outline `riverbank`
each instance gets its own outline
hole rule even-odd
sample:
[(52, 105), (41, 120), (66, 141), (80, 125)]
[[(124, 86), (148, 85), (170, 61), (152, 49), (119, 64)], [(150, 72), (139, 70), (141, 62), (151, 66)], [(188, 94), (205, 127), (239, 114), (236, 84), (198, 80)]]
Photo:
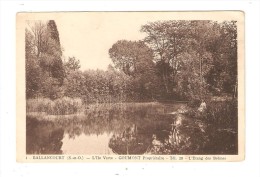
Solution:
[(59, 99), (55, 100), (45, 99), (47, 98), (41, 99), (31, 99), (27, 100), (26, 107), (26, 115), (33, 117), (46, 117), (51, 118), (62, 117), (66, 118), (71, 117), (88, 115), (94, 112), (99, 112), (106, 113), (113, 111), (117, 112), (118, 111), (125, 111), (133, 113), (139, 111), (146, 110), (147, 108), (154, 107), (154, 109), (149, 110), (155, 113), (166, 114), (172, 110), (176, 110), (180, 108), (183, 104), (182, 103), (174, 104), (167, 104), (156, 102), (128, 102), (106, 103), (100, 103), (84, 104), (79, 98), (75, 99), (66, 97)]
[(175, 113), (187, 114), (191, 118), (206, 121), (211, 124), (219, 125), (223, 127), (233, 128), (237, 129), (237, 117), (238, 119), (237, 110), (238, 108), (237, 101), (228, 99), (229, 100), (219, 99), (213, 99), (207, 102), (205, 111), (202, 112), (198, 110), (199, 106), (185, 103), (171, 103), (149, 102), (145, 102), (117, 103), (106, 103), (84, 104), (80, 98), (73, 98), (65, 97), (60, 99), (52, 100), (44, 98), (34, 99), (28, 99), (26, 103), (26, 115), (32, 117), (39, 117), (49, 119), (60, 118), (64, 118), (83, 117), (94, 112), (101, 112), (105, 114), (113, 109), (114, 111), (127, 109), (129, 111), (134, 112), (143, 110), (149, 107), (155, 107), (149, 111), (159, 114), (177, 114)]

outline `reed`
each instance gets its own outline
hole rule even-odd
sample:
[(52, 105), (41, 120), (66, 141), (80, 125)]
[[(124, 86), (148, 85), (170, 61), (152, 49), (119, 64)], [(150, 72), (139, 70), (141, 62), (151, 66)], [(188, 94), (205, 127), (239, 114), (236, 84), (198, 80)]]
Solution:
[(212, 102), (208, 105), (207, 114), (206, 113), (207, 120), (208, 120), (222, 127), (232, 127), (236, 128), (238, 119), (238, 105), (237, 101), (233, 101), (235, 100), (231, 101), (217, 101)]
[(213, 124), (217, 127), (225, 128), (226, 127), (231, 128), (231, 127), (236, 129), (238, 118), (238, 105), (236, 100), (230, 100), (232, 101), (226, 100), (228, 101), (214, 101), (208, 102), (207, 107), (205, 112), (203, 113), (198, 112), (197, 109), (192, 109), (194, 110), (189, 112), (189, 116), (194, 118), (203, 120), (208, 122), (209, 123)]
[(77, 98), (74, 98), (65, 97), (54, 100), (51, 100), (46, 98), (30, 99), (27, 100), (26, 105), (26, 109), (27, 113), (34, 112), (41, 113), (45, 113), (49, 115), (64, 115), (73, 114), (81, 112), (82, 108), (82, 103), (81, 99)]

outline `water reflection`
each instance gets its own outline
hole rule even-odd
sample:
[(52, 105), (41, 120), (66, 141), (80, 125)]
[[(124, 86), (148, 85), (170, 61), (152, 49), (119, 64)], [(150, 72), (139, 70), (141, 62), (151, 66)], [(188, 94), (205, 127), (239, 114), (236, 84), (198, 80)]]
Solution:
[(64, 143), (62, 147), (62, 150), (64, 154), (114, 154), (108, 146), (109, 140), (111, 136), (111, 134), (110, 134), (105, 133), (100, 135), (92, 134), (88, 135), (82, 134), (78, 136), (73, 139), (70, 138), (68, 133), (65, 135), (63, 141)]
[(26, 128), (27, 126), (26, 135), (27, 133), (26, 140), (26, 150), (27, 154), (60, 154), (62, 153), (61, 148), (63, 144), (62, 141), (64, 134), (64, 129), (55, 127), (54, 123), (46, 121), (41, 121), (41, 122), (36, 119), (32, 118), (27, 118), (27, 123)]
[(169, 113), (177, 110), (181, 105), (149, 104), (129, 104), (109, 105), (103, 104), (101, 105), (93, 105), (88, 108), (83, 116), (76, 116), (55, 118), (49, 120), (40, 118), (27, 116), (26, 147), (27, 154), (224, 154), (233, 154), (237, 153), (237, 140), (236, 135), (228, 132), (219, 132), (214, 126), (210, 126), (201, 121), (195, 120), (184, 115), (180, 114), (170, 115)]
[(204, 148), (204, 146), (207, 142), (207, 138), (203, 133), (196, 125), (194, 121), (186, 118), (182, 115), (176, 115), (175, 120), (174, 118), (172, 122), (169, 129), (165, 130), (165, 133), (156, 134), (153, 134), (153, 139), (151, 148), (149, 151), (150, 154), (196, 154), (205, 153)]
[(141, 129), (139, 131), (136, 124), (132, 124), (131, 126), (126, 129), (121, 133), (116, 133), (110, 138), (109, 142), (109, 146), (115, 154), (144, 154), (147, 150), (150, 144), (151, 140), (151, 139), (148, 134), (144, 133)]

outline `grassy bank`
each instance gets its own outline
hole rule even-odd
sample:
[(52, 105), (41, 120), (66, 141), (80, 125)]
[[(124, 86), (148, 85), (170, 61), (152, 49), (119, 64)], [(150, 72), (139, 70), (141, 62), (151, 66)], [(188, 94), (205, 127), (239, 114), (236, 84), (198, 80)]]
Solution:
[(73, 98), (66, 97), (65, 97), (58, 99), (54, 100), (46, 99), (48, 98), (29, 99), (26, 102), (26, 111), (27, 113), (30, 112), (45, 113), (51, 115), (63, 115), (74, 114), (82, 111), (82, 107), (83, 105), (81, 99), (77, 98), (71, 99)]
[[(82, 115), (80, 116), (85, 116), (92, 115), (89, 117), (93, 117), (97, 116), (101, 117), (106, 114), (110, 113), (112, 114), (115, 112), (121, 112), (129, 114), (141, 112), (149, 111), (149, 114), (166, 114), (179, 109), (182, 104), (163, 104), (156, 102), (134, 103), (136, 102), (128, 103), (113, 103), (91, 104), (83, 104), (80, 98), (73, 98), (65, 97), (60, 99), (52, 100), (44, 98), (36, 99), (28, 99), (26, 105), (26, 111), (28, 115), (39, 117), (66, 116), (72, 117)], [(224, 128), (231, 128), (236, 131), (237, 127), (237, 121), (238, 117), (237, 112), (238, 110), (237, 105), (237, 101), (231, 100), (232, 101), (213, 101), (207, 102), (207, 109), (203, 112), (199, 112), (197, 105), (192, 107), (189, 105), (188, 113), (189, 117), (205, 121), (217, 127)], [(148, 114), (146, 112), (144, 115)]]
[(209, 104), (206, 116), (206, 119), (211, 122), (224, 128), (237, 128), (238, 114), (238, 105), (237, 101), (233, 100), (229, 101), (213, 101)]
[(205, 111), (205, 112), (200, 113), (202, 112), (197, 111), (198, 107), (192, 109), (194, 110), (189, 112), (190, 117), (197, 118), (195, 119), (200, 119), (216, 126), (216, 127), (227, 128), (237, 129), (238, 113), (238, 104), (236, 100), (215, 101), (214, 101), (214, 100), (207, 103), (207, 107)]
[(56, 99), (57, 100), (52, 100), (45, 98), (32, 99), (28, 99), (26, 103), (26, 109), (27, 115), (35, 116), (48, 117), (53, 116), (51, 115), (58, 116), (72, 116), (82, 114), (86, 115), (90, 113), (97, 112), (107, 112), (112, 110), (117, 111), (124, 111), (126, 110), (132, 112), (146, 109), (154, 105), (157, 105), (161, 103), (153, 102), (137, 103), (133, 102), (127, 103), (106, 103), (84, 104), (81, 99), (77, 98), (73, 98), (65, 97), (64, 98)]

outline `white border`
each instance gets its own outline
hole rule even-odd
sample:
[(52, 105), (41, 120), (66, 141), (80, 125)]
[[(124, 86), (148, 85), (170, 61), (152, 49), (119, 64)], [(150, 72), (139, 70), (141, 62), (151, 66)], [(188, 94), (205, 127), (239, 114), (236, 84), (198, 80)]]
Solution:
[[(6, 177), (13, 176), (39, 177), (54, 176), (111, 176), (180, 176), (219, 177), (232, 176), (241, 177), (247, 176), (254, 177), (259, 177), (259, 148), (259, 117), (259, 89), (259, 58), (259, 30), (259, 0), (243, 1), (184, 1), (99, 1), (47, 1), (43, 2), (27, 1), (13, 1), (1, 1), (0, 8), (0, 68), (0, 128), (0, 159), (0, 176)], [(46, 164), (42, 163), (32, 164), (26, 164), (16, 163), (16, 148), (15, 144), (16, 140), (16, 116), (15, 109), (16, 92), (15, 81), (16, 67), (15, 62), (16, 58), (15, 53), (16, 49), (15, 38), (15, 16), (17, 12), (24, 11), (145, 11), (203, 10), (241, 10), (245, 12), (246, 34), (246, 55), (245, 59), (246, 65), (246, 155), (246, 160), (242, 162), (200, 163), (112, 163), (106, 163)]]

